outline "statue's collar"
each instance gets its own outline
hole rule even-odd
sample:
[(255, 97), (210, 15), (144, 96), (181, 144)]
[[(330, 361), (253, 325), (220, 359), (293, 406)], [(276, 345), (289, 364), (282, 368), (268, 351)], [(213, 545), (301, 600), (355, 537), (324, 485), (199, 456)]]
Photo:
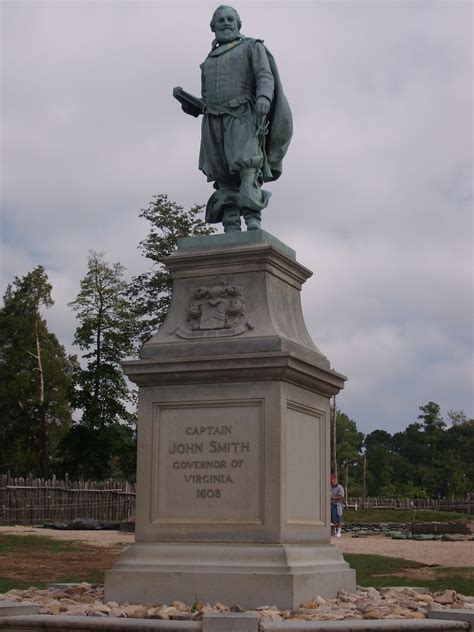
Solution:
[(239, 37), (231, 42), (220, 44), (215, 39), (213, 42), (211, 51), (208, 56), (218, 56), (234, 48), (244, 42), (247, 38), (241, 34), (239, 34)]

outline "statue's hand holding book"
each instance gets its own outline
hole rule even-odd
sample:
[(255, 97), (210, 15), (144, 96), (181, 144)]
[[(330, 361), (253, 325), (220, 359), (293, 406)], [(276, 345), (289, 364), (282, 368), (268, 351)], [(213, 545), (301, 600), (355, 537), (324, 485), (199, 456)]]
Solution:
[(182, 87), (178, 86), (173, 89), (173, 97), (179, 101), (184, 112), (198, 118), (199, 114), (203, 114), (203, 110), (204, 106), (203, 100), (185, 91)]

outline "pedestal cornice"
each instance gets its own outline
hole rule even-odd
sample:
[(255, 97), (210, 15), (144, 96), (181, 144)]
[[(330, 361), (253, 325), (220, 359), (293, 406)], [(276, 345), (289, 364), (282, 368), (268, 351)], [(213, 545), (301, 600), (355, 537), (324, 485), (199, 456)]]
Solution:
[(126, 361), (122, 363), (124, 371), (131, 381), (140, 386), (156, 386), (211, 383), (281, 380), (327, 396), (336, 395), (344, 386), (345, 376), (334, 371), (319, 367), (290, 352), (280, 351), (261, 354), (237, 354), (233, 353), (211, 356), (160, 359), (156, 358)]
[(178, 250), (164, 261), (176, 279), (216, 275), (216, 270), (223, 274), (266, 272), (279, 278), (299, 290), (304, 282), (312, 276), (312, 272), (271, 245), (266, 243), (255, 243), (250, 245), (246, 244), (238, 248), (220, 247), (210, 249), (198, 248), (194, 249)]

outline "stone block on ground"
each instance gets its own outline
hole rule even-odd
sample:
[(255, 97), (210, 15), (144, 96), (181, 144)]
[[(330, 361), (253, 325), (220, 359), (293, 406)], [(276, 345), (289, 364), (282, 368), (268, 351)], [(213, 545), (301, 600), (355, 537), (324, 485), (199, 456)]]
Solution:
[(260, 626), (261, 632), (440, 632), (445, 631), (460, 632), (469, 630), (469, 626), (466, 622), (453, 620), (445, 621), (411, 620), (393, 619), (378, 620), (322, 621), (287, 621), (283, 623), (263, 622)]
[(0, 600), (0, 617), (19, 615), (38, 614), (40, 609), (37, 605), (6, 600)]
[(48, 630), (58, 632), (203, 632), (202, 622), (119, 619), (106, 617), (102, 618), (84, 616), (30, 615), (32, 616), (23, 616), (0, 617), (0, 632), (6, 632), (12, 630), (19, 632), (43, 632)]
[(258, 632), (259, 628), (259, 616), (255, 613), (248, 612), (244, 613), (234, 613), (212, 614), (206, 614), (203, 618), (203, 632)]
[(428, 619), (433, 620), (452, 620), (468, 622), (470, 625), (471, 630), (474, 630), (474, 611), (455, 608), (445, 609), (440, 609), (434, 608), (428, 612)]

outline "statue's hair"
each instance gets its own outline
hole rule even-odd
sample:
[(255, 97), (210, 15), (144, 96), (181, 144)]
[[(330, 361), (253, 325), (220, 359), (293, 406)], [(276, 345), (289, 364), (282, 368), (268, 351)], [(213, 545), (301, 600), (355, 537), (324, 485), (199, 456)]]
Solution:
[(219, 10), (226, 9), (230, 9), (234, 12), (237, 22), (239, 32), (242, 26), (242, 22), (240, 17), (237, 11), (232, 7), (228, 5), (220, 5), (214, 12), (210, 23), (210, 27), (212, 32), (216, 31), (215, 30), (214, 25), (215, 17)]

